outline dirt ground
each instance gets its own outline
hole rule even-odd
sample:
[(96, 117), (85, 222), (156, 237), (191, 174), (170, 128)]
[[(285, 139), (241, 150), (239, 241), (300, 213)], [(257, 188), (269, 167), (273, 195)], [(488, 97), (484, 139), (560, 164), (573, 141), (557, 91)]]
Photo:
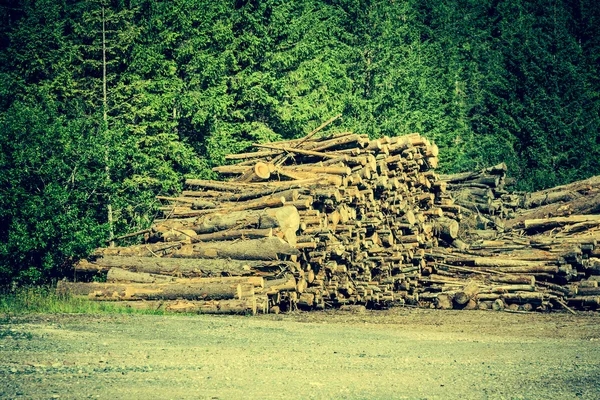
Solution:
[(38, 315), (0, 320), (0, 398), (63, 399), (366, 399), (543, 399), (600, 398), (600, 314), (516, 314), (475, 311), (443, 311), (399, 308), (387, 311), (298, 313), (286, 315), (241, 316), (65, 315)]

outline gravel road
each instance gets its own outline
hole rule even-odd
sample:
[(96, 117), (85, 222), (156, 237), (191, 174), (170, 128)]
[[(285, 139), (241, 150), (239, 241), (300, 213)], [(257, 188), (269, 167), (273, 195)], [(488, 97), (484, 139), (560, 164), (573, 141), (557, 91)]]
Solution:
[(0, 319), (0, 398), (53, 399), (374, 399), (600, 399), (600, 314), (515, 314), (478, 311), (443, 311), (399, 308), (387, 311), (345, 312), (338, 311), (255, 316), (180, 316), (128, 315), (101, 316), (79, 315), (30, 315)]

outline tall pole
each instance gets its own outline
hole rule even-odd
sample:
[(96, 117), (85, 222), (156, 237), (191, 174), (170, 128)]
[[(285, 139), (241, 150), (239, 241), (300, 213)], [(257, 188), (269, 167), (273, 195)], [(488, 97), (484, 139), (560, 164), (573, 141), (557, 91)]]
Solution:
[[(108, 129), (107, 106), (107, 90), (106, 67), (106, 41), (105, 18), (105, 10), (103, 5), (102, 7), (102, 44), (103, 78), (103, 128), (104, 138), (108, 139)], [(110, 246), (114, 248), (114, 235), (113, 218), (112, 201), (110, 193), (108, 193), (107, 216), (109, 227), (109, 236)], [(110, 185), (109, 149), (108, 143), (105, 147), (105, 152), (104, 156), (105, 162), (105, 172), (107, 185)]]

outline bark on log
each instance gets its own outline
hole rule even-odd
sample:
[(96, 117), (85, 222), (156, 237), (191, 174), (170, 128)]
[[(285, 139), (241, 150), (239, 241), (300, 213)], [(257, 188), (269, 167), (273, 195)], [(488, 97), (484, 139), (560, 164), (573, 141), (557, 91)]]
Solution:
[(562, 217), (572, 215), (577, 215), (596, 214), (600, 213), (600, 192), (589, 196), (582, 196), (571, 201), (565, 202), (559, 202), (523, 211), (518, 215), (513, 218), (506, 221), (506, 227), (512, 229), (523, 225), (524, 221), (530, 219), (542, 219), (550, 217)]
[(217, 212), (229, 212), (251, 210), (262, 210), (270, 208), (275, 208), (284, 206), (285, 202), (285, 197), (277, 197), (267, 196), (256, 200), (240, 203), (233, 203), (237, 205), (227, 204), (221, 204), (223, 207), (216, 209), (203, 209), (195, 210), (187, 208), (183, 208), (181, 209), (175, 208), (173, 212), (173, 216), (184, 217), (200, 216), (210, 214)]
[(152, 257), (157, 257), (172, 253), (175, 250), (180, 248), (184, 244), (180, 242), (173, 242), (169, 243), (146, 244), (124, 247), (117, 247), (99, 248), (94, 251), (92, 255), (96, 257), (103, 256), (129, 256)]
[(192, 258), (229, 258), (239, 260), (276, 260), (280, 259), (284, 256), (296, 255), (301, 254), (296, 248), (278, 237), (246, 240), (231, 242), (218, 242), (198, 243), (184, 246), (180, 249), (173, 253), (173, 257)]
[(454, 297), (454, 302), (460, 305), (465, 305), (472, 299), (476, 296), (479, 291), (479, 285), (474, 282), (470, 282), (461, 290), (457, 291)]
[(107, 282), (112, 283), (120, 283), (124, 282), (135, 283), (161, 283), (172, 282), (175, 278), (171, 276), (160, 275), (156, 274), (152, 274), (140, 272), (134, 272), (119, 268), (111, 268), (107, 274)]
[(229, 230), (197, 235), (192, 239), (192, 243), (201, 242), (218, 241), (238, 239), (242, 238), (251, 239), (264, 238), (273, 236), (273, 228), (267, 228), (265, 229), (249, 229)]
[(279, 228), (284, 234), (286, 240), (291, 244), (296, 244), (296, 232), (299, 228), (300, 222), (300, 217), (297, 209), (293, 206), (283, 206), (285, 207), (271, 209), (220, 213), (218, 213), (199, 218), (197, 222), (191, 227), (196, 233), (201, 234), (211, 233), (234, 228), (256, 228), (260, 229), (275, 228)]
[(452, 219), (446, 218), (439, 218), (434, 221), (434, 225), (435, 229), (437, 229), (440, 234), (442, 238), (448, 239), (451, 241), (458, 237), (459, 229), (459, 225), (457, 221)]
[(185, 313), (212, 314), (231, 314), (254, 315), (257, 313), (257, 302), (255, 297), (241, 299), (202, 301), (188, 301), (182, 300), (166, 304), (164, 308), (166, 312)]
[(115, 300), (162, 300), (187, 299), (191, 300), (208, 299), (230, 299), (242, 296), (242, 285), (238, 284), (222, 283), (200, 283), (196, 284), (166, 283), (155, 284), (133, 283), (126, 284), (112, 283), (75, 283), (60, 281), (57, 287), (58, 294), (83, 295), (87, 295), (90, 300), (106, 301)]
[(600, 215), (573, 215), (566, 217), (558, 217), (539, 219), (530, 219), (524, 221), (524, 226), (526, 230), (535, 230), (539, 231), (546, 230), (561, 226), (578, 223), (587, 222), (596, 222), (600, 225)]
[(257, 288), (264, 288), (264, 278), (257, 276), (244, 276), (216, 277), (202, 278), (198, 277), (188, 278), (179, 278), (170, 276), (132, 272), (118, 268), (112, 268), (108, 271), (107, 278), (107, 282), (112, 283), (166, 283), (173, 282), (183, 284), (202, 284), (219, 283), (242, 284), (250, 284)]
[(535, 285), (535, 277), (531, 276), (523, 275), (504, 274), (502, 275), (491, 275), (489, 279), (494, 282), (520, 284)]
[(263, 270), (277, 270), (295, 268), (294, 263), (277, 261), (275, 262), (261, 261), (218, 259), (196, 259), (174, 258), (106, 256), (98, 259), (91, 263), (84, 260), (75, 266), (76, 271), (105, 271), (115, 267), (135, 272), (190, 277), (197, 277), (211, 275), (231, 274), (232, 275), (248, 275)]

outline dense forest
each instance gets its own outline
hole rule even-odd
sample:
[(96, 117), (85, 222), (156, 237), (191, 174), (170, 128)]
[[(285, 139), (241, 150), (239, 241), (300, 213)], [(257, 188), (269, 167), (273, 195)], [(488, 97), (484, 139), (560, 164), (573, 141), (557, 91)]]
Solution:
[(114, 235), (148, 227), (158, 206), (155, 196), (172, 194), (181, 188), (184, 177), (212, 177), (211, 167), (224, 163), (224, 154), (245, 150), (253, 143), (301, 136), (337, 113), (344, 115), (330, 129), (355, 131), (375, 137), (420, 132), (440, 145), (442, 171), (462, 171), (505, 161), (520, 190), (538, 189), (600, 173), (600, 3), (595, 0), (478, 0), (300, 0), (296, 1), (118, 0), (4, 0), (0, 10), (0, 283), (39, 283), (68, 274), (73, 262)]

